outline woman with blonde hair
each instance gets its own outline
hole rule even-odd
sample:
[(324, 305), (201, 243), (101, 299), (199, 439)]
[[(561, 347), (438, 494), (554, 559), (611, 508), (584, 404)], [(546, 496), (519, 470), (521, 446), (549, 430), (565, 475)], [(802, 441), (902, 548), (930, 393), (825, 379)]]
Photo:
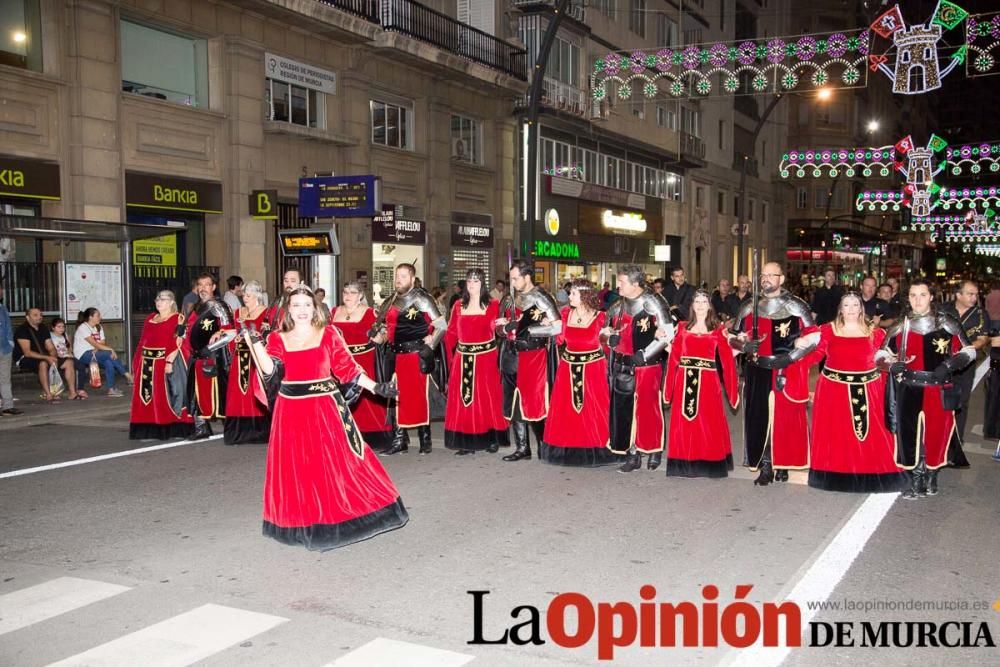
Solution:
[[(355, 360), (369, 377), (378, 378), (376, 359), (378, 353), (375, 345), (368, 334), (376, 320), (376, 312), (367, 305), (362, 285), (357, 281), (349, 281), (344, 286), (342, 292), (342, 303), (333, 312), (329, 324), (339, 330)], [(351, 404), (351, 411), (366, 443), (377, 451), (390, 445), (393, 432), (387, 418), (388, 403), (384, 398), (366, 392), (359, 396), (357, 400)]]
[(174, 293), (168, 290), (161, 290), (155, 298), (156, 311), (146, 318), (131, 366), (136, 372), (136, 379), (133, 385), (129, 433), (129, 439), (153, 439), (164, 440), (177, 437), (187, 437), (192, 430), (193, 420), (182, 405), (176, 412), (168, 390), (169, 375), (173, 373), (176, 366), (185, 365), (186, 361), (181, 354), (179, 332), (183, 332), (184, 317), (179, 313)]
[[(226, 445), (247, 444), (266, 444), (269, 438), (270, 418), (265, 406), (254, 396), (252, 380), (256, 370), (250, 351), (243, 337), (237, 337), (230, 344), (232, 359), (228, 376), (225, 407), (224, 440)], [(235, 314), (237, 330), (245, 328), (262, 332), (267, 308), (260, 302), (264, 290), (258, 281), (252, 280), (243, 285), (243, 304)]]
[(841, 298), (835, 319), (821, 327), (819, 332), (795, 340), (796, 347), (806, 347), (818, 337), (818, 347), (805, 358), (806, 363), (816, 364), (824, 360), (814, 397), (811, 428), (809, 486), (825, 490), (865, 493), (900, 491), (908, 481), (897, 467), (894, 457), (894, 439), (886, 427), (884, 415), (885, 378), (876, 366), (875, 355), (885, 339), (885, 332), (866, 319), (861, 295), (849, 291)]

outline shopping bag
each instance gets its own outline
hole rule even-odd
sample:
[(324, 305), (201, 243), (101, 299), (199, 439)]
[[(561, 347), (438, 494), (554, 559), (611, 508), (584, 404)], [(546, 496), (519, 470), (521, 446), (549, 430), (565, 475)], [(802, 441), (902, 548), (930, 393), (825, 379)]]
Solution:
[(54, 396), (61, 394), (65, 389), (64, 383), (60, 373), (60, 370), (58, 364), (49, 365), (48, 375), (49, 373), (49, 393)]
[(89, 364), (90, 386), (94, 388), (100, 388), (102, 384), (100, 372), (100, 367), (96, 360), (96, 355), (93, 355), (90, 363)]

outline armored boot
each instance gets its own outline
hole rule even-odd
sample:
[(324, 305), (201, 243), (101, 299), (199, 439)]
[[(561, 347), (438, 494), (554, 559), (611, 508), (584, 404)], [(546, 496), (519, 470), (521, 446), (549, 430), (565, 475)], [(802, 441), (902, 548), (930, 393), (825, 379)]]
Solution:
[(775, 475), (770, 461), (764, 461), (761, 466), (758, 477), (754, 482), (754, 486), (766, 486), (772, 483), (775, 479)]
[(419, 454), (427, 454), (431, 452), (432, 447), (431, 434), (431, 430), (429, 425), (424, 425), (417, 428), (418, 437), (420, 445), (419, 448)]
[(635, 453), (631, 453), (626, 456), (625, 463), (620, 466), (616, 471), (620, 473), (630, 473), (641, 468), (641, 461), (642, 455), (636, 451)]
[(923, 471), (919, 466), (908, 472), (910, 482), (910, 486), (906, 489), (901, 494), (904, 499), (916, 499), (922, 496), (926, 495), (926, 489), (924, 485), (924, 478)]
[(647, 469), (652, 471), (657, 469), (661, 465), (662, 461), (663, 451), (653, 452), (654, 453), (649, 454), (647, 461)]
[(937, 469), (927, 471), (925, 476), (926, 482), (926, 496), (934, 496), (938, 494), (938, 476), (939, 470)]
[(192, 441), (205, 439), (213, 435), (211, 427), (208, 421), (198, 417), (195, 420), (195, 426), (189, 438)]
[(382, 456), (388, 456), (400, 453), (404, 453), (408, 451), (409, 437), (407, 431), (397, 426), (394, 431), (392, 441), (386, 449), (379, 454)]
[(532, 456), (530, 448), (527, 423), (522, 421), (511, 421), (511, 428), (514, 435), (515, 447), (515, 451), (501, 458), (505, 461), (518, 461), (524, 459), (531, 459)]

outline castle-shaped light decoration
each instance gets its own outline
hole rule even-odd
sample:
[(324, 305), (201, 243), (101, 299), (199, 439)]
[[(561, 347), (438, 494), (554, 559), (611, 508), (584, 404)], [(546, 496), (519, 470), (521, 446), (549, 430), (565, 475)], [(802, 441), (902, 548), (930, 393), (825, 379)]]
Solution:
[(949, 63), (942, 68), (939, 61), (939, 48), (943, 33), (959, 26), (968, 16), (968, 12), (949, 0), (940, 0), (931, 19), (927, 24), (917, 24), (907, 27), (898, 4), (879, 16), (871, 26), (872, 31), (883, 38), (892, 39), (893, 45), (883, 54), (869, 53), (869, 68), (873, 71), (882, 71), (893, 83), (893, 93), (909, 95), (919, 94), (940, 88), (942, 79), (964, 61), (968, 48), (965, 44), (952, 54)]

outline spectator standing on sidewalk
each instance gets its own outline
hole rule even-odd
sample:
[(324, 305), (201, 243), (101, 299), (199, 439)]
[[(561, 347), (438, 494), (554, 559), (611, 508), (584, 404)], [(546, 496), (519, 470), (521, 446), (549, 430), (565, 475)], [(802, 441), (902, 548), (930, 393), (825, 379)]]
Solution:
[(12, 323), (7, 309), (3, 301), (3, 283), (0, 281), (0, 416), (10, 416), (21, 414), (21, 410), (14, 408), (11, 378), (14, 348), (15, 344)]
[(200, 299), (198, 295), (196, 286), (197, 284), (196, 280), (192, 280), (191, 285), (191, 290), (183, 297), (181, 305), (181, 311), (186, 319), (197, 304), (198, 304)]
[(231, 275), (227, 280), (227, 290), (223, 296), (223, 300), (230, 308), (234, 312), (238, 311), (243, 304), (241, 300), (243, 290), (244, 282), (241, 276), (237, 275)]

